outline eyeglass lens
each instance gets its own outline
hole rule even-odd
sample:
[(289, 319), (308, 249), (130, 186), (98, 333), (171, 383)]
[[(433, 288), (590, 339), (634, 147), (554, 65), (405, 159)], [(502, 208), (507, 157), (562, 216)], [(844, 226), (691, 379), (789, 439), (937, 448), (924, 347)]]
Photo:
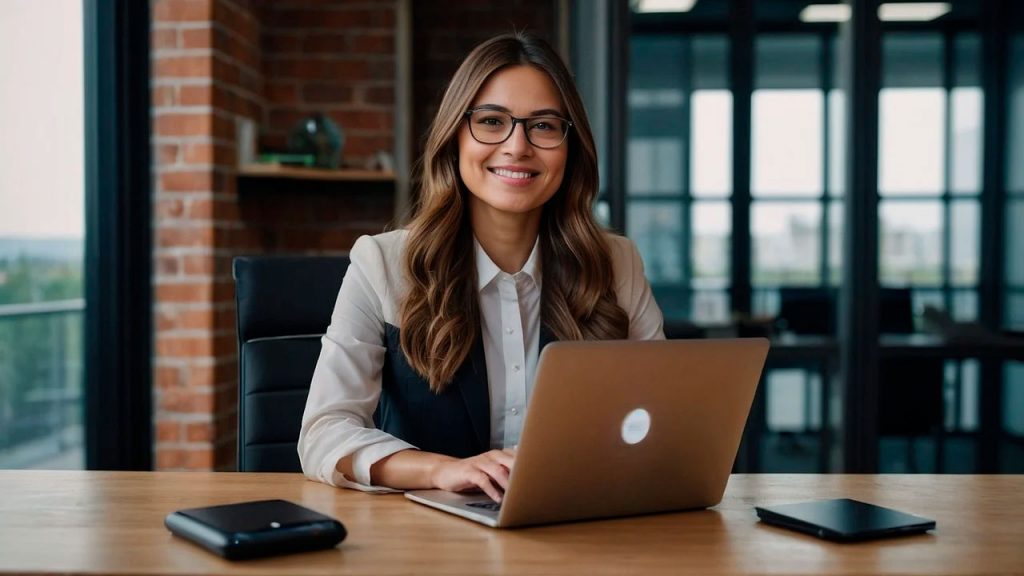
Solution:
[[(476, 110), (471, 113), (469, 120), (471, 132), (475, 139), (486, 144), (495, 144), (503, 142), (510, 136), (515, 126), (512, 116), (503, 112), (491, 110)], [(569, 123), (563, 119), (551, 116), (525, 118), (526, 133), (528, 141), (535, 146), (542, 148), (553, 148), (559, 146), (565, 138)]]

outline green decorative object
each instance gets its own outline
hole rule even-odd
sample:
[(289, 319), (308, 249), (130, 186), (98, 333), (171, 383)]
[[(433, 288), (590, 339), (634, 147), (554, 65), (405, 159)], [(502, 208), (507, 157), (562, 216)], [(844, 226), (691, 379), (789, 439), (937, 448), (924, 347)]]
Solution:
[(295, 154), (311, 154), (315, 157), (314, 166), (322, 168), (336, 169), (340, 167), (342, 149), (344, 142), (344, 136), (340, 127), (324, 114), (318, 112), (300, 122), (291, 132), (288, 139), (288, 152)]

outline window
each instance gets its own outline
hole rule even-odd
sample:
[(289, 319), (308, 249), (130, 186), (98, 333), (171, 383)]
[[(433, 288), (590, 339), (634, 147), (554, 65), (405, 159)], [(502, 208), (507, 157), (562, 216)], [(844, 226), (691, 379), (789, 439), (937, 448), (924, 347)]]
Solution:
[(926, 305), (961, 321), (977, 320), (977, 290), (980, 255), (980, 209), (983, 99), (977, 70), (980, 66), (980, 37), (974, 33), (927, 33), (889, 32), (883, 38), (883, 83), (879, 98), (879, 279), (883, 286), (913, 288), (914, 312), (919, 322)]
[(5, 5), (5, 15), (0, 20), (0, 126), (5, 127), (0, 138), (0, 468), (84, 468), (83, 395), (84, 106), (82, 2), (73, 0), (40, 2), (17, 0)]
[(635, 36), (631, 42), (630, 80), (628, 100), (630, 134), (627, 144), (626, 232), (636, 241), (645, 261), (647, 276), (667, 320), (688, 319), (704, 323), (725, 322), (729, 316), (728, 293), (730, 270), (730, 248), (731, 208), (727, 200), (731, 193), (732, 99), (726, 83), (727, 41), (721, 35), (698, 35), (690, 37), (650, 36)]

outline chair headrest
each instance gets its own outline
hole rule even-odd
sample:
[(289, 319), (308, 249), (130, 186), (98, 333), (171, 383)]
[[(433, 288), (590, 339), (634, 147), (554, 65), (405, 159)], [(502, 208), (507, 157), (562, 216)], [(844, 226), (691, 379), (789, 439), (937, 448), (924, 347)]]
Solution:
[(236, 257), (233, 262), (233, 275), (236, 286), (236, 300), (239, 342), (245, 342), (255, 338), (324, 333), (328, 327), (343, 277), (349, 264), (348, 256), (331, 257), (323, 256), (262, 256), (258, 257)]

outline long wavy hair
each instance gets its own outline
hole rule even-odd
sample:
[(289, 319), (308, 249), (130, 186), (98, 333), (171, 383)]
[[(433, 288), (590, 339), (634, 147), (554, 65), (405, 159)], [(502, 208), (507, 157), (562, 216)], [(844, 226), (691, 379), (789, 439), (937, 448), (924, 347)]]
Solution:
[(534, 35), (522, 32), (497, 36), (477, 46), (461, 64), (447, 88), (428, 134), (425, 149), (417, 170), (419, 193), (404, 253), (404, 269), (409, 287), (400, 308), (401, 347), (411, 367), (429, 382), (431, 390), (440, 394), (466, 359), (481, 331), (475, 260), (466, 188), (459, 174), (457, 133), (473, 99), (490, 75), (508, 66), (530, 65), (548, 74), (556, 86), (572, 124), (565, 145), (569, 146), (563, 180), (558, 190), (543, 207), (539, 234), (542, 268), (541, 321), (559, 340), (622, 339), (628, 336), (629, 317), (618, 304), (609, 248), (591, 209), (598, 190), (598, 172), (595, 146), (583, 104), (567, 68), (548, 43)]

